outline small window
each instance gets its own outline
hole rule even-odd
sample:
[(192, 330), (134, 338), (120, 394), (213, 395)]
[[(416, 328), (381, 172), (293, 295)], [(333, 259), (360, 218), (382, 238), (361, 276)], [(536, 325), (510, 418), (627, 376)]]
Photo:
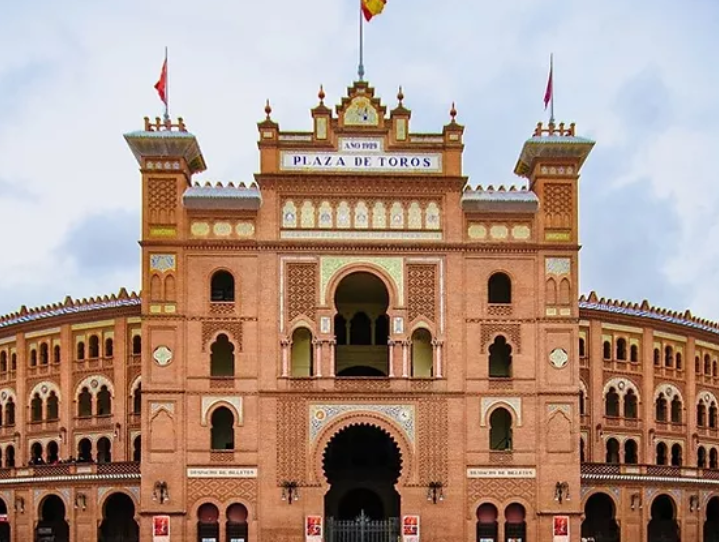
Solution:
[(617, 354), (616, 356), (617, 360), (625, 361), (627, 358), (627, 344), (625, 338), (618, 338), (616, 345)]
[(31, 422), (38, 422), (42, 421), (42, 410), (43, 412), (42, 404), (43, 402), (38, 393), (35, 393), (31, 401)]
[(60, 345), (55, 345), (53, 351), (53, 360), (55, 364), (59, 364), (61, 361), (61, 349)]
[(224, 334), (220, 334), (211, 346), (210, 373), (212, 377), (231, 377), (235, 375), (235, 366), (234, 346), (229, 340), (228, 336)]
[(89, 358), (94, 359), (98, 358), (100, 354), (99, 339), (96, 335), (92, 335), (89, 339), (88, 344), (88, 348)]
[(4, 352), (0, 352), (0, 372), (4, 373), (7, 372), (7, 353), (3, 351)]
[(627, 464), (638, 464), (638, 447), (636, 442), (632, 439), (628, 439), (625, 443), (624, 448), (624, 462)]
[(603, 346), (603, 358), (606, 360), (610, 360), (612, 356), (612, 352), (611, 343), (608, 341), (604, 341)]
[(87, 387), (84, 387), (78, 397), (78, 417), (88, 417), (92, 416), (92, 396), (89, 391)]
[(112, 411), (112, 401), (111, 394), (107, 386), (103, 385), (97, 395), (97, 416), (107, 416), (111, 415)]
[(637, 363), (639, 359), (638, 348), (637, 344), (632, 344), (630, 347), (630, 361), (634, 363)]
[(613, 464), (619, 464), (619, 450), (620, 448), (619, 443), (615, 438), (610, 438), (606, 444), (606, 463)]
[(105, 343), (104, 354), (105, 358), (113, 358), (114, 354), (114, 342), (112, 338), (106, 338)]
[(614, 387), (611, 387), (607, 393), (605, 399), (605, 413), (607, 417), (619, 417), (620, 414), (619, 409), (619, 396), (617, 392)]
[(36, 349), (32, 349), (30, 353), (30, 366), (33, 367), (37, 366), (37, 353)]
[(140, 335), (135, 335), (132, 340), (132, 351), (133, 355), (138, 356), (136, 355), (141, 355), (142, 349), (142, 340)]
[(667, 401), (663, 394), (660, 394), (656, 401), (656, 421), (663, 422), (667, 422)]
[(670, 346), (666, 346), (665, 349), (665, 367), (673, 367), (674, 365), (674, 355), (673, 348)]
[(43, 365), (47, 365), (49, 362), (49, 348), (47, 343), (42, 343), (40, 346), (40, 364)]
[(142, 402), (141, 395), (142, 397), (141, 383), (138, 384), (133, 394), (133, 414), (141, 414)]
[(510, 414), (505, 408), (498, 408), (490, 415), (490, 449), (496, 451), (507, 451), (512, 449), (512, 419)]
[(235, 281), (233, 275), (225, 270), (215, 272), (211, 280), (211, 302), (235, 302)]
[(666, 465), (668, 460), (667, 455), (667, 446), (661, 441), (656, 447), (656, 465)]
[(510, 378), (512, 375), (512, 347), (507, 342), (504, 336), (499, 335), (495, 339), (493, 343), (489, 348), (489, 378)]
[(580, 337), (579, 342), (579, 354), (580, 358), (585, 358), (586, 356), (586, 350), (585, 339)]
[(632, 389), (629, 389), (626, 394), (624, 398), (624, 417), (628, 419), (636, 419), (638, 415), (637, 400), (637, 396)]
[(59, 419), (59, 402), (56, 394), (53, 390), (49, 395), (47, 400), (46, 415), (46, 419), (49, 421), (54, 421)]
[(678, 444), (673, 444), (671, 451), (671, 465), (677, 467), (682, 466), (683, 462), (682, 455), (682, 447)]
[(659, 348), (655, 348), (653, 352), (653, 358), (654, 366), (658, 366), (657, 367), (661, 365), (661, 356)]
[(231, 411), (225, 407), (221, 407), (214, 411), (211, 417), (211, 444), (212, 450), (234, 450), (234, 417)]
[(677, 352), (675, 358), (675, 366), (677, 370), (683, 370), (683, 360), (681, 352)]
[(700, 468), (706, 468), (706, 459), (707, 461), (706, 453), (706, 449), (702, 446), (701, 445), (698, 449), (697, 454), (697, 467)]
[(682, 422), (682, 403), (678, 396), (675, 396), (671, 402), (671, 423), (678, 424)]
[(489, 278), (488, 285), (488, 302), (491, 304), (510, 304), (512, 301), (512, 294), (511, 281), (508, 275), (504, 273), (495, 273)]
[(85, 343), (81, 341), (77, 343), (77, 360), (81, 361), (85, 359)]

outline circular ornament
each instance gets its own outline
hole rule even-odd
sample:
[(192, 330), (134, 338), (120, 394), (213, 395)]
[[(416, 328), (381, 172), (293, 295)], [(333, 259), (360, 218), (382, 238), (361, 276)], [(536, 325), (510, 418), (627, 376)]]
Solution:
[(172, 351), (168, 347), (164, 346), (159, 346), (154, 350), (153, 354), (153, 358), (158, 365), (162, 367), (166, 366), (171, 362), (172, 358)]
[(620, 381), (618, 384), (618, 389), (621, 391), (623, 391), (626, 385), (624, 381)]
[(567, 363), (569, 358), (567, 353), (564, 349), (560, 348), (556, 348), (549, 354), (549, 359), (554, 368), (560, 369), (564, 367)]

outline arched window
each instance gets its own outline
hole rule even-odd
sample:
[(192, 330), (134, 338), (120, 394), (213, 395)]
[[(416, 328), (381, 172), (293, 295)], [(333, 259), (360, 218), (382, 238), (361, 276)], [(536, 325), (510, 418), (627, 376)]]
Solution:
[(7, 372), (8, 367), (7, 366), (7, 354), (5, 351), (1, 352), (0, 353), (0, 373), (4, 373)]
[(664, 361), (665, 367), (673, 367), (674, 363), (674, 354), (673, 349), (671, 346), (667, 345), (664, 350)]
[(512, 376), (512, 348), (507, 342), (504, 336), (499, 335), (495, 338), (493, 343), (489, 348), (489, 378), (508, 378)]
[(30, 352), (30, 366), (33, 367), (37, 366), (37, 353), (36, 349), (33, 348)]
[(705, 354), (704, 357), (704, 374), (708, 376), (712, 375), (711, 374), (711, 360), (709, 354)]
[(54, 352), (53, 359), (54, 363), (57, 364), (61, 363), (61, 349), (60, 345), (55, 345), (53, 351)]
[(624, 417), (628, 419), (636, 419), (638, 415), (637, 400), (637, 396), (633, 390), (629, 389), (624, 397)]
[(49, 364), (49, 348), (47, 343), (41, 343), (40, 346), (40, 363), (41, 365), (45, 365)]
[(512, 419), (510, 414), (505, 408), (498, 408), (492, 412), (490, 419), (490, 449), (497, 451), (504, 451), (512, 449)]
[(99, 338), (95, 335), (90, 335), (88, 342), (88, 354), (90, 359), (97, 359), (100, 355)]
[(350, 327), (349, 332), (351, 345), (372, 345), (372, 322), (368, 315), (361, 311), (354, 314), (350, 321)]
[(46, 459), (48, 464), (57, 464), (59, 460), (59, 448), (58, 443), (54, 441), (50, 441), (47, 445), (46, 450)]
[(615, 464), (619, 464), (619, 442), (614, 438), (609, 438), (606, 443), (606, 463)]
[(226, 536), (225, 540), (229, 541), (238, 540), (249, 540), (248, 521), (247, 522), (248, 512), (245, 506), (239, 503), (234, 503), (227, 508), (226, 513), (227, 520), (226, 525)]
[(112, 401), (111, 394), (107, 386), (103, 385), (97, 395), (97, 416), (107, 416), (111, 415), (112, 411)]
[(585, 339), (580, 337), (579, 342), (579, 354), (580, 358), (585, 358), (586, 356), (586, 346)]
[(335, 337), (338, 345), (343, 346), (348, 344), (347, 329), (347, 322), (343, 315), (337, 313), (334, 318), (334, 325)]
[(428, 330), (421, 328), (414, 331), (411, 338), (412, 345), (411, 368), (413, 377), (425, 378), (429, 378), (433, 376), (433, 348), (431, 343), (432, 339), (431, 335)]
[(235, 302), (235, 281), (233, 275), (227, 271), (221, 270), (214, 273), (211, 280), (211, 302)]
[(11, 371), (15, 371), (17, 368), (17, 355), (14, 351), (11, 355), (11, 365), (10, 369)]
[(134, 335), (132, 341), (132, 354), (135, 355), (141, 355), (142, 349), (142, 340), (140, 335)]
[(612, 350), (610, 341), (604, 341), (603, 344), (603, 359), (607, 360), (611, 360)]
[(627, 464), (638, 464), (638, 447), (636, 442), (632, 439), (625, 440), (624, 449), (624, 462)]
[(699, 355), (695, 356), (695, 373), (699, 375), (700, 373), (701, 375), (701, 361)]
[(510, 304), (512, 301), (512, 293), (511, 280), (507, 274), (503, 273), (495, 273), (488, 279), (488, 302), (491, 304)]
[(43, 455), (43, 451), (42, 444), (38, 442), (34, 442), (31, 447), (31, 458), (30, 463), (33, 465), (44, 464)]
[(111, 463), (111, 442), (107, 437), (103, 437), (98, 440), (97, 445), (97, 463)]
[(225, 407), (220, 407), (213, 412), (211, 418), (211, 446), (212, 450), (234, 450), (234, 417), (231, 411)]
[(139, 435), (134, 439), (133, 444), (133, 461), (138, 462), (142, 461), (141, 460), (141, 436)]
[(85, 343), (81, 341), (77, 343), (77, 361), (81, 361), (85, 359)]
[(104, 357), (107, 358), (113, 358), (114, 354), (114, 342), (112, 338), (108, 338), (105, 340), (104, 351)]
[(620, 417), (619, 404), (619, 396), (614, 387), (610, 387), (606, 395), (605, 400), (605, 413), (607, 417)]
[(583, 416), (586, 414), (586, 397), (585, 393), (583, 389), (581, 389), (580, 392), (579, 403), (580, 415)]
[(492, 503), (484, 503), (477, 508), (476, 513), (477, 522), (476, 525), (476, 540), (491, 540), (493, 541), (498, 539), (498, 510)]
[(667, 422), (667, 401), (663, 393), (660, 393), (656, 401), (656, 421), (663, 422)]
[(15, 466), (15, 450), (13, 445), (8, 445), (5, 450), (5, 464), (6, 468), (10, 468)]
[(616, 343), (616, 356), (617, 360), (625, 361), (627, 358), (627, 344), (625, 338), (619, 338)]
[(92, 417), (92, 396), (89, 391), (88, 387), (83, 387), (78, 397), (78, 417)]
[(78, 462), (92, 462), (92, 442), (88, 438), (84, 438), (79, 441), (78, 446), (78, 454), (77, 456)]
[(707, 461), (706, 453), (706, 449), (702, 446), (700, 446), (697, 451), (697, 467), (700, 468), (706, 468), (706, 459)]
[(47, 400), (46, 413), (46, 419), (49, 421), (54, 421), (59, 419), (58, 398), (55, 391), (51, 391), (49, 395)]
[(700, 428), (706, 426), (706, 407), (703, 402), (699, 402), (697, 406), (697, 424)]
[(211, 347), (211, 353), (210, 368), (212, 377), (231, 377), (235, 375), (234, 345), (229, 340), (228, 336), (221, 333)]
[(712, 430), (713, 429), (717, 428), (717, 406), (715, 402), (712, 402), (709, 409), (709, 426)]
[(714, 469), (716, 470), (719, 466), (719, 454), (718, 454), (716, 449), (712, 448), (709, 455), (710, 458), (709, 463), (709, 467), (710, 469)]
[(660, 366), (661, 364), (661, 359), (660, 350), (656, 347), (653, 352), (654, 367), (655, 366)]
[(141, 383), (138, 384), (133, 393), (133, 414), (141, 414), (142, 403), (141, 396), (142, 392), (141, 387)]
[(635, 343), (630, 346), (630, 361), (634, 363), (637, 363), (639, 359), (638, 347)]
[(671, 449), (671, 466), (682, 466), (682, 449), (680, 444), (674, 444)]
[(291, 375), (294, 377), (308, 377), (312, 376), (314, 372), (313, 367), (313, 336), (309, 329), (301, 327), (294, 330), (292, 335), (291, 354)]
[(677, 370), (683, 370), (683, 361), (681, 352), (677, 352), (675, 356), (675, 366)]
[(14, 401), (11, 397), (6, 403), (5, 412), (5, 424), (8, 426), (15, 426), (15, 405)]
[(676, 395), (671, 402), (671, 422), (678, 424), (682, 422), (682, 404), (681, 399)]
[(31, 422), (38, 422), (42, 421), (42, 400), (40, 397), (39, 393), (35, 393), (31, 401)]
[(667, 447), (665, 443), (661, 442), (656, 445), (656, 465), (667, 465)]

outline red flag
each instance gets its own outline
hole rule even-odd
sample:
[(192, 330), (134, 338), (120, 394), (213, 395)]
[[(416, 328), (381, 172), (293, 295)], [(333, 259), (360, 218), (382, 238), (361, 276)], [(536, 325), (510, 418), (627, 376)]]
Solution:
[(162, 67), (160, 78), (154, 86), (158, 93), (160, 98), (167, 107), (167, 97), (166, 92), (167, 88), (167, 59), (166, 57)]
[(553, 63), (550, 62), (550, 69), (549, 76), (545, 93), (544, 100), (545, 110), (552, 99), (553, 89)]

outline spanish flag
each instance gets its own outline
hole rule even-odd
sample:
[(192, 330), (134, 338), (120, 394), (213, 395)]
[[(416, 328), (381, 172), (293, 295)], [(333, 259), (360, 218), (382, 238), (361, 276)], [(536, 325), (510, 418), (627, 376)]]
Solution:
[(368, 22), (375, 16), (380, 14), (383, 10), (386, 4), (386, 0), (361, 0), (361, 7), (365, 18)]

